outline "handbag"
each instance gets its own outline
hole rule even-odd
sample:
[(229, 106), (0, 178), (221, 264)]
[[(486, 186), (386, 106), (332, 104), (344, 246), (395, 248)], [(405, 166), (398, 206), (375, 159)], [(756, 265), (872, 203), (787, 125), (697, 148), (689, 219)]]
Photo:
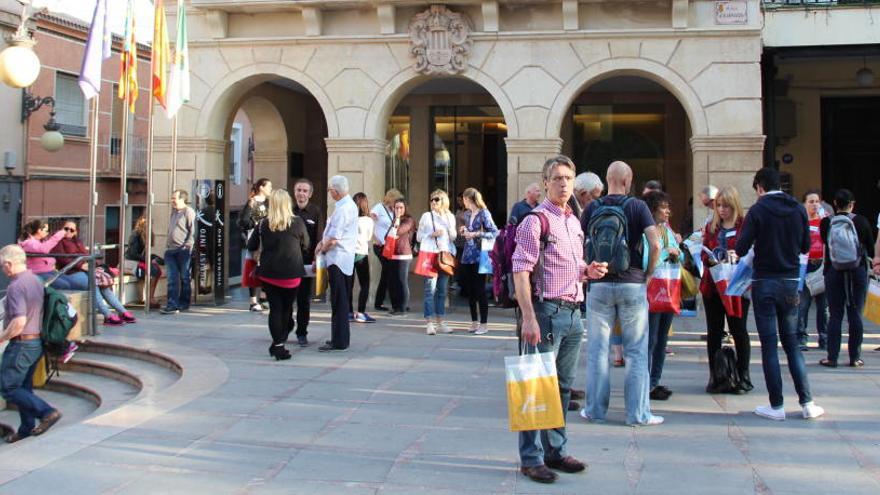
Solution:
[[(454, 276), (456, 265), (456, 259), (449, 250), (439, 250), (437, 258), (437, 264), (438, 270), (449, 276)], [(433, 212), (431, 214), (432, 225), (435, 232), (436, 230)], [(435, 239), (435, 245), (437, 242), (435, 237)]]
[(677, 263), (671, 263), (667, 262), (659, 266), (655, 271), (647, 287), (647, 296), (649, 304), (649, 311), (653, 313), (680, 313), (681, 305), (681, 266)]
[(509, 427), (511, 431), (528, 431), (550, 429), (563, 427), (565, 423), (563, 414), (554, 354), (553, 352), (525, 354), (505, 357)]
[(416, 259), (416, 265), (414, 271), (415, 274), (423, 276), (427, 278), (433, 278), (438, 276), (437, 268), (438, 262), (438, 253), (425, 251), (420, 251)]
[(733, 275), (736, 265), (724, 262), (715, 265), (710, 268), (710, 273), (716, 287), (717, 291), (725, 309), (726, 314), (732, 317), (742, 317), (743, 313), (741, 296), (729, 296), (726, 294), (729, 281)]
[(820, 266), (819, 268), (806, 274), (805, 281), (805, 286), (809, 291), (811, 296), (816, 296), (825, 292), (824, 266)]
[(491, 252), (494, 247), (495, 239), (482, 239), (481, 244), (478, 273), (481, 274), (493, 274), (493, 264), (490, 255)]
[(96, 267), (94, 272), (96, 285), (100, 288), (105, 288), (114, 286), (114, 280), (113, 276), (106, 271), (100, 267)]
[(385, 243), (382, 252), (382, 256), (387, 259), (392, 259), (396, 253), (396, 249), (397, 241), (396, 234), (397, 230), (392, 223), (385, 235)]

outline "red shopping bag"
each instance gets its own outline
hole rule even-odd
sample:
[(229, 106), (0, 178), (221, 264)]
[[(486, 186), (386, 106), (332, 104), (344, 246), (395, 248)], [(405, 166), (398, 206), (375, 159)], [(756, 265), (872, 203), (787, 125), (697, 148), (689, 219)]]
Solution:
[(438, 253), (428, 252), (423, 250), (420, 251), (416, 260), (416, 265), (414, 271), (415, 274), (430, 278), (438, 277)]
[(258, 265), (256, 261), (252, 259), (245, 259), (242, 275), (241, 283), (242, 287), (252, 288), (261, 287), (261, 282), (257, 275), (257, 271)]
[(384, 257), (387, 259), (392, 259), (395, 254), (396, 250), (397, 239), (391, 235), (387, 235), (385, 239), (385, 243), (383, 248), (382, 255)]
[(681, 307), (681, 269), (678, 264), (664, 263), (659, 266), (655, 271), (647, 287), (647, 294), (649, 305), (649, 311), (655, 313), (672, 313), (679, 314)]
[(743, 316), (742, 303), (742, 296), (727, 296), (727, 287), (735, 271), (736, 265), (728, 263), (720, 263), (710, 268), (711, 275), (728, 316), (741, 318)]

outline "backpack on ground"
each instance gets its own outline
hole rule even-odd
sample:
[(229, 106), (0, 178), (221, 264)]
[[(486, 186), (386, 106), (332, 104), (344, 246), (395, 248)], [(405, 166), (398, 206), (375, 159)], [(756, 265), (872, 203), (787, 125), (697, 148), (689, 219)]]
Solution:
[(509, 224), (501, 230), (496, 238), (494, 246), (490, 253), (490, 257), (493, 263), (493, 293), (498, 305), (503, 308), (519, 307), (516, 298), (512, 266), (512, 257), (517, 247), (516, 238), (516, 230), (529, 215), (537, 216), (540, 222), (540, 234), (539, 259), (532, 273), (533, 275), (543, 268), (543, 253), (548, 242), (549, 228), (549, 221), (545, 215), (538, 212), (533, 211), (524, 215), (517, 224)]
[(62, 352), (66, 347), (68, 334), (76, 324), (78, 318), (77, 313), (64, 294), (51, 287), (47, 286), (44, 290), (43, 319), (41, 330), (41, 339), (48, 352)]
[(716, 393), (731, 393), (737, 391), (741, 384), (741, 378), (737, 366), (737, 359), (735, 351), (731, 346), (723, 346), (715, 353), (713, 374)]
[(861, 259), (859, 237), (853, 222), (854, 214), (850, 213), (845, 215), (836, 215), (831, 218), (828, 239), (829, 256), (834, 270), (851, 270), (859, 267)]
[(608, 263), (608, 269), (610, 274), (619, 274), (629, 269), (631, 260), (628, 242), (628, 224), (625, 212), (625, 207), (633, 198), (627, 197), (617, 204), (606, 204), (607, 198), (598, 199), (598, 207), (593, 211), (588, 224), (585, 244), (588, 264), (595, 261)]

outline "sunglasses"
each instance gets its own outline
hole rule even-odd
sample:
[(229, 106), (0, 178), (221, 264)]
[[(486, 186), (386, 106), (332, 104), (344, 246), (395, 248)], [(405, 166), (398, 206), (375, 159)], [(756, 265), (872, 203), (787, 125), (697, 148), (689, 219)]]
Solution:
[(441, 198), (435, 197), (430, 199), (431, 202), (441, 202)]
[(64, 227), (63, 229), (64, 231), (73, 233), (76, 232), (77, 229), (75, 228)]

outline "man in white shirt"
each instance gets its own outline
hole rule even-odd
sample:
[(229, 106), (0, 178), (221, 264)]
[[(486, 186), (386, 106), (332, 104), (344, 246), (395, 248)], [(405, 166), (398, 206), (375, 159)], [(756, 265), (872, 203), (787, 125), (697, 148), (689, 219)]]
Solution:
[(373, 236), (374, 240), (373, 251), (381, 265), (381, 269), (379, 281), (375, 294), (374, 307), (377, 311), (387, 311), (390, 309), (383, 305), (389, 286), (390, 275), (392, 267), (392, 261), (382, 256), (386, 236), (389, 232), (394, 219), (393, 206), (396, 200), (403, 197), (400, 191), (392, 188), (387, 191), (382, 202), (377, 203), (371, 210), (370, 215), (375, 223)]
[(337, 175), (329, 178), (328, 191), (332, 199), (336, 201), (334, 213), (328, 218), (321, 242), (317, 245), (317, 252), (324, 255), (331, 291), (331, 339), (318, 349), (322, 352), (346, 350), (349, 346), (350, 334), (348, 311), (350, 302), (349, 289), (350, 284), (349, 279), (353, 276), (357, 230), (357, 222), (358, 214), (357, 207), (349, 194), (349, 183), (346, 177)]

